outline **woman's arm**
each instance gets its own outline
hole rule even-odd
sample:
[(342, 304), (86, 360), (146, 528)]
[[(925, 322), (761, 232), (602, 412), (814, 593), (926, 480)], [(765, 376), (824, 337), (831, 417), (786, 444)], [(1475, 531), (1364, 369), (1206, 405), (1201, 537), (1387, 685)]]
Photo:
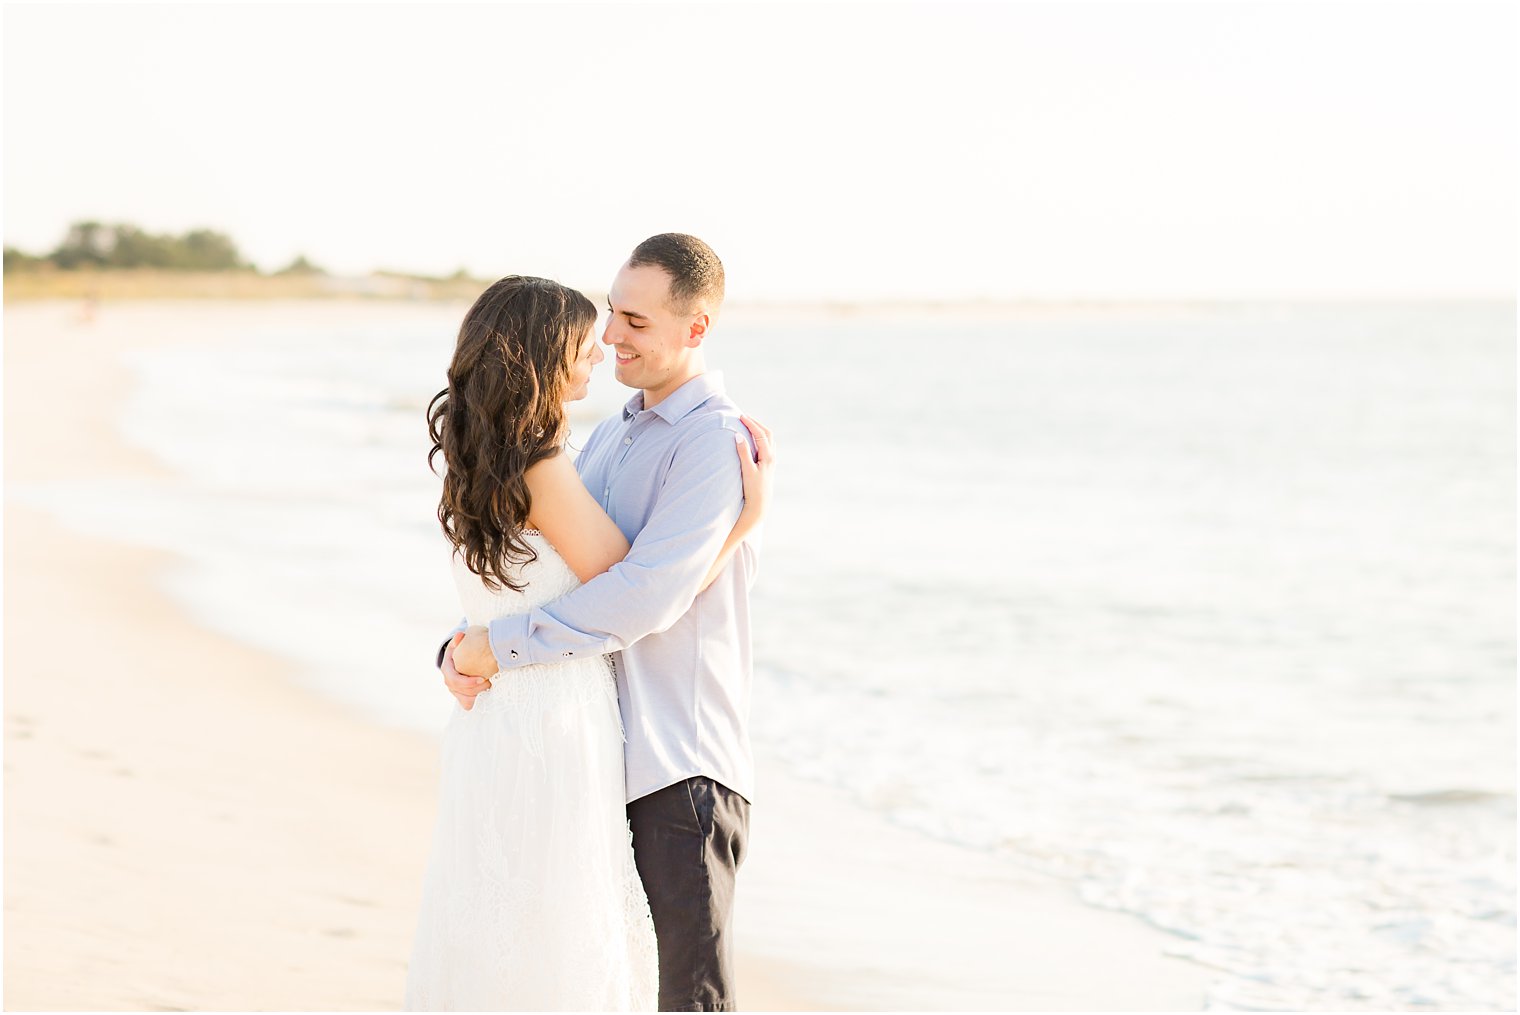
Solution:
[(622, 532), (587, 490), (566, 453), (562, 452), (536, 463), (526, 471), (525, 478), (532, 499), (528, 524), (540, 531), (583, 583), (607, 570), (627, 555), (630, 545)]
[(769, 504), (772, 487), (772, 469), (775, 463), (772, 433), (760, 423), (747, 416), (740, 416), (755, 441), (755, 457), (751, 458), (748, 443), (736, 434), (736, 449), (740, 457), (745, 503), (740, 515), (703, 582), (701, 588), (704, 592), (716, 579), (743, 541), (759, 524)]

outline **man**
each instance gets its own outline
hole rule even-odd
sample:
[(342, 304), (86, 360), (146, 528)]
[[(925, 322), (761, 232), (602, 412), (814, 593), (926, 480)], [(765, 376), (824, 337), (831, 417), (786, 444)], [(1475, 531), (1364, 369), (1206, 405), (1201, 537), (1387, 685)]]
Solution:
[(755, 550), (746, 541), (707, 590), (699, 591), (743, 505), (734, 438), (749, 436), (717, 373), (706, 372), (702, 349), (724, 296), (724, 271), (712, 248), (695, 237), (670, 232), (640, 243), (613, 281), (603, 342), (614, 349), (616, 379), (638, 390), (622, 410), (596, 427), (575, 465), (581, 478), (632, 544), (625, 560), (560, 599), (522, 615), (492, 620), (487, 634), (474, 629), (439, 659), (447, 685), (458, 697), (484, 689), (471, 678), (582, 653), (613, 653), (626, 738), (625, 761), (635, 860), (649, 899), (658, 942), (661, 1010), (720, 1011), (736, 1009), (730, 942), (730, 919), (736, 873), (746, 848), (754, 768), (746, 724), (751, 694), (751, 654), (748, 595), (756, 570)]

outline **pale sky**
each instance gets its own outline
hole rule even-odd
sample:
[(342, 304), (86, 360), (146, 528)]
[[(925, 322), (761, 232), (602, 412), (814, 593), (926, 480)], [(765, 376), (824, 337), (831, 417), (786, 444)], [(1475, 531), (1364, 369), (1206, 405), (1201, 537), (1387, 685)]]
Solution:
[(263, 268), (278, 268), (300, 251), (328, 269), (537, 274), (602, 289), (635, 242), (656, 231), (691, 231), (711, 243), (727, 265), (730, 296), (746, 299), (1513, 296), (1517, 273), (1517, 22), (1512, 4), (1211, 2), (1187, 3), (554, 5), (8, 5), (4, 11), (4, 242), (46, 253), (77, 218), (132, 222), (151, 230), (222, 229)]

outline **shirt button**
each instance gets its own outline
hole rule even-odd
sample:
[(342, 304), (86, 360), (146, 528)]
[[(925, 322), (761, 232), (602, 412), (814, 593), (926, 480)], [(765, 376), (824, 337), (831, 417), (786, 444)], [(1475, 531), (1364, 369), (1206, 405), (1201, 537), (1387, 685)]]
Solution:
[(604, 496), (610, 495), (610, 487), (606, 488), (604, 488)]
[(624, 444), (626, 445), (630, 445), (633, 443), (633, 439), (630, 435), (629, 437), (625, 437)]
[(511, 650), (509, 654), (510, 654), (510, 658), (514, 659), (518, 658), (518, 652), (515, 650)]

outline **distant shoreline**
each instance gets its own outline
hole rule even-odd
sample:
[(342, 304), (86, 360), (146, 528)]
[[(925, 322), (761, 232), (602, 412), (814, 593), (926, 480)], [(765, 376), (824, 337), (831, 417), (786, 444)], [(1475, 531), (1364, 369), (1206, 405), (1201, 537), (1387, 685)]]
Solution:
[(4, 276), (4, 301), (75, 300), (223, 299), (227, 300), (322, 299), (473, 300), (489, 282), (466, 277), (438, 279), (392, 273), (374, 273), (363, 276), (336, 276), (318, 272), (265, 275), (252, 271), (169, 271), (158, 269), (119, 269), (111, 270), (17, 270)]
[[(494, 279), (463, 277), (437, 278), (393, 272), (376, 272), (365, 275), (332, 275), (320, 272), (265, 275), (255, 271), (174, 271), (159, 269), (70, 270), (30, 269), (5, 273), (3, 291), (5, 304), (53, 300), (78, 301), (195, 300), (378, 300), (472, 302)], [(1225, 306), (1408, 304), (1514, 304), (1514, 296), (1411, 296), (1397, 298), (1354, 296), (1341, 297), (1307, 296), (1188, 298), (1079, 297), (1049, 298), (961, 298), (902, 300), (730, 300), (725, 309), (761, 314), (807, 312), (838, 316), (864, 316), (882, 313), (1035, 314), (1172, 308), (1203, 309)], [(581, 288), (599, 306), (607, 294), (601, 289)]]

